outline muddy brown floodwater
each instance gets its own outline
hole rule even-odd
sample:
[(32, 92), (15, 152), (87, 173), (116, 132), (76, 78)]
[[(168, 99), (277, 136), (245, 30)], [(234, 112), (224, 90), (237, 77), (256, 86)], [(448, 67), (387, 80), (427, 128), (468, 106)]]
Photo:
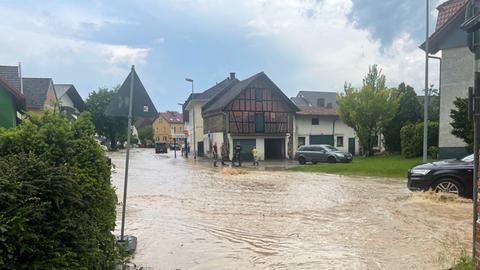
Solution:
[[(155, 155), (153, 149), (133, 149), (131, 155), (126, 221), (126, 233), (138, 236), (138, 246), (133, 262), (149, 269), (389, 269), (446, 269), (463, 248), (469, 252), (471, 237), (471, 203), (463, 200), (445, 202), (437, 201), (434, 195), (422, 194), (413, 194), (406, 189), (404, 180), (352, 177), (324, 174), (250, 170), (245, 174), (233, 175), (227, 171), (212, 168), (209, 163), (187, 161), (180, 157), (174, 160), (173, 155)], [(119, 199), (123, 198), (124, 152), (110, 154), (116, 167), (113, 177)], [(117, 228), (121, 215), (119, 206), (117, 218)]]

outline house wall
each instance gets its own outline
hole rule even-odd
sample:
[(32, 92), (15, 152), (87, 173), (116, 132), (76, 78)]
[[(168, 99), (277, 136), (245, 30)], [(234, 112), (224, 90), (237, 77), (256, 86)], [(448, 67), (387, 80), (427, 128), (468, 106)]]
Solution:
[[(355, 154), (359, 154), (359, 142), (354, 130), (349, 127), (335, 116), (325, 116), (297, 115), (295, 119), (295, 130), (296, 132), (294, 142), (294, 152), (299, 146), (299, 137), (305, 137), (305, 144), (310, 144), (310, 135), (333, 135), (333, 122), (335, 119), (335, 131), (334, 135), (335, 143), (335, 147), (342, 151), (348, 152), (348, 138), (355, 138)], [(337, 146), (337, 137), (341, 137), (339, 136), (343, 136), (343, 146)], [(319, 125), (312, 125), (312, 118), (319, 118)]]
[(183, 124), (179, 123), (170, 123), (164, 119), (165, 118), (159, 116), (152, 124), (152, 126), (154, 133), (154, 140), (157, 141), (167, 142), (167, 143), (171, 144), (173, 143), (173, 139), (172, 132), (174, 132), (177, 134), (182, 134), (183, 132)]
[(0, 127), (7, 128), (12, 128), (16, 126), (16, 110), (13, 99), (12, 98), (9, 93), (6, 92), (8, 91), (0, 86)]
[(47, 92), (47, 95), (44, 104), (44, 109), (53, 110), (54, 110), (56, 106), (57, 98), (54, 89), (53, 84), (51, 84)]
[(225, 118), (224, 114), (221, 113), (213, 115), (207, 116), (203, 118), (204, 125), (203, 132), (204, 134), (208, 134), (208, 132), (212, 133), (225, 131)]
[(195, 112), (195, 145), (198, 145), (198, 142), (204, 142), (204, 148), (207, 152), (207, 148), (204, 141), (206, 136), (204, 133), (202, 113), (202, 106), (206, 103), (203, 101), (190, 101), (188, 106), (189, 114), (189, 121), (185, 127), (189, 131), (188, 138), (188, 142), (190, 146), (191, 153), (193, 154), (194, 149), (193, 134), (193, 119), (194, 119), (193, 115)]
[(61, 104), (61, 106), (72, 107), (70, 108), (75, 108), (74, 105), (73, 101), (70, 98), (66, 93), (65, 95), (64, 95), (60, 98)]
[(466, 154), (464, 147), (465, 143), (460, 139), (451, 134), (452, 130), (450, 112), (454, 107), (453, 102), (457, 97), (468, 97), (468, 87), (473, 86), (474, 77), (473, 66), (473, 55), (467, 47), (458, 47), (456, 48), (444, 49), (442, 52), (442, 60), (440, 89), (440, 107), (439, 132), (439, 158), (441, 159), (458, 157)]

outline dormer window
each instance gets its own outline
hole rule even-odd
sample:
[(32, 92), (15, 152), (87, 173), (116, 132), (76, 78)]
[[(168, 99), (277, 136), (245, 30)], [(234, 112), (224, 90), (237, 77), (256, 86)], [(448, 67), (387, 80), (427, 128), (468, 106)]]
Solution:
[(317, 99), (317, 106), (322, 107), (326, 106), (325, 105), (325, 100), (324, 98), (321, 98)]

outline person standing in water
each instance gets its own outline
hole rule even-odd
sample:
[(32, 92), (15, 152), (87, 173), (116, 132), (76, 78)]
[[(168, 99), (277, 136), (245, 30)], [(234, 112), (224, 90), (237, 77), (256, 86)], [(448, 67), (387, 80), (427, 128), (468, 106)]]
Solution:
[(213, 148), (212, 152), (214, 161), (213, 163), (214, 167), (217, 167), (218, 153), (218, 149), (217, 144), (216, 142), (213, 146)]
[(253, 157), (253, 166), (257, 166), (259, 165), (258, 160), (258, 155), (256, 147), (257, 146), (253, 146), (252, 151), (251, 149), (251, 153)]

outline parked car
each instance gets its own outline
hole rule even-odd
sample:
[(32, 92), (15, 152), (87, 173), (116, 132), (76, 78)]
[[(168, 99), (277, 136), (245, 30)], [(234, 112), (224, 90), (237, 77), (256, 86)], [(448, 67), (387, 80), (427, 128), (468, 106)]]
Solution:
[(330, 145), (305, 145), (300, 147), (297, 151), (295, 155), (295, 159), (301, 164), (305, 164), (307, 162), (311, 162), (315, 164), (319, 162), (327, 162), (331, 163), (342, 162), (352, 162), (353, 158), (351, 153), (340, 151), (334, 147)]
[(161, 143), (155, 143), (155, 153), (166, 153), (168, 152), (167, 148), (167, 144), (163, 142), (159, 142)]
[(170, 150), (177, 150), (177, 151), (181, 149), (180, 144), (170, 144)]
[(471, 198), (473, 194), (473, 170), (474, 166), (473, 162), (474, 158), (473, 154), (460, 159), (450, 159), (436, 162), (421, 164), (411, 168), (408, 172), (408, 178), (407, 187), (413, 191), (426, 191), (431, 189), (436, 192), (444, 192), (456, 194), (460, 196), (469, 197)]

